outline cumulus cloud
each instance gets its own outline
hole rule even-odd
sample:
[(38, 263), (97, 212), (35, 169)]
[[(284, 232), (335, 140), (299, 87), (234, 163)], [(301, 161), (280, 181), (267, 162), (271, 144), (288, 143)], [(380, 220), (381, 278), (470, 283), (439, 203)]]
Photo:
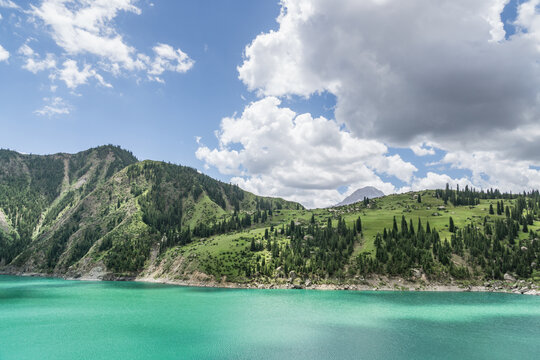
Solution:
[(451, 188), (456, 188), (457, 184), (462, 188), (466, 187), (464, 186), (475, 187), (475, 185), (466, 177), (457, 178), (453, 178), (445, 174), (440, 174), (432, 172), (428, 172), (425, 177), (415, 178), (411, 183), (411, 184), (400, 189), (399, 188), (399, 192), (418, 191), (428, 189), (444, 189), (447, 183)]
[(66, 115), (70, 113), (69, 105), (67, 105), (65, 101), (60, 97), (56, 97), (52, 98), (44, 98), (43, 100), (48, 103), (42, 108), (33, 112), (40, 116), (45, 116), (50, 118), (54, 116), (61, 115)]
[[(328, 92), (336, 96), (335, 120), (346, 125), (355, 138), (372, 139), (390, 146), (409, 147), (416, 156), (435, 155), (435, 147), (448, 153), (441, 162), (457, 169), (469, 170), (473, 176), (454, 179), (447, 175), (430, 172), (423, 178), (400, 178), (405, 184), (399, 191), (443, 186), (447, 183), (483, 187), (496, 186), (508, 191), (518, 191), (540, 186), (539, 158), (540, 146), (540, 68), (537, 60), (540, 53), (540, 0), (534, 0), (518, 3), (517, 17), (512, 23), (516, 30), (510, 37), (506, 33), (500, 15), (510, 0), (413, 0), (409, 1), (389, 0), (342, 0), (339, 5), (323, 0), (282, 0), (277, 29), (258, 35), (246, 46), (243, 63), (238, 67), (239, 77), (249, 89), (261, 96), (287, 97), (294, 95), (308, 98), (317, 93)], [(377, 158), (383, 163), (392, 161), (389, 156)]]
[[(41, 59), (39, 55), (26, 43), (19, 48), (18, 53), (25, 58), (25, 62), (23, 68), (35, 74), (41, 71), (47, 70), (51, 70), (50, 78), (54, 80), (58, 79), (64, 82), (67, 88), (73, 90), (82, 85), (87, 84), (89, 79), (93, 78), (102, 86), (112, 88), (112, 85), (106, 82), (103, 77), (90, 65), (86, 64), (79, 68), (77, 61), (70, 59), (64, 61), (61, 68), (57, 68), (56, 59), (54, 54), (48, 53), (45, 58)], [(54, 92), (56, 89), (56, 85), (52, 85), (50, 89)]]
[(39, 59), (39, 54), (35, 53), (33, 49), (29, 45), (25, 44), (19, 48), (18, 53), (25, 57), (25, 63), (22, 67), (27, 70), (35, 74), (41, 71), (52, 69), (56, 67), (56, 60), (54, 54), (48, 53), (44, 59)]
[(485, 136), (500, 130), (505, 131), (536, 122), (539, 114), (539, 68), (537, 63), (540, 27), (535, 0), (521, 4), (516, 22), (522, 30), (506, 40), (500, 14), (508, 0), (444, 0), (440, 1), (418, 0), (405, 1), (345, 0), (338, 6), (325, 0), (284, 0), (278, 21), (280, 29), (259, 35), (245, 49), (245, 60), (239, 68), (239, 77), (249, 88), (263, 95), (284, 96), (293, 94), (308, 97), (316, 92), (328, 91), (337, 96), (336, 120), (345, 123), (354, 134), (361, 137), (374, 137), (393, 145), (408, 146), (426, 138), (450, 148), (464, 145), (474, 150), (473, 140), (480, 131)]
[(52, 37), (57, 44), (70, 55), (89, 54), (96, 55), (108, 60), (113, 64), (117, 64), (129, 70), (143, 67), (135, 57), (135, 49), (127, 44), (114, 27), (112, 21), (120, 11), (132, 12), (139, 15), (142, 11), (133, 5), (134, 1), (130, 0), (117, 0), (113, 1), (105, 0), (90, 1), (58, 0), (45, 0), (38, 6), (31, 5), (32, 14), (50, 28)]
[[(43, 23), (48, 29), (54, 41), (69, 57), (80, 56), (95, 56), (101, 59), (99, 65), (102, 69), (115, 75), (119, 75), (123, 72), (134, 72), (143, 71), (147, 73), (149, 79), (163, 82), (162, 78), (158, 77), (166, 71), (181, 73), (188, 71), (195, 63), (186, 53), (167, 44), (157, 44), (153, 49), (155, 56), (151, 58), (127, 43), (122, 35), (117, 31), (114, 20), (120, 12), (128, 12), (138, 15), (142, 12), (135, 4), (137, 0), (98, 0), (94, 1), (80, 0), (43, 0), (39, 6), (31, 5), (30, 12), (37, 21)], [(90, 75), (99, 79), (102, 75)], [(86, 57), (84, 62), (91, 62)], [(100, 80), (101, 85), (107, 84)]]
[(151, 61), (146, 57), (142, 57), (149, 66), (148, 74), (150, 79), (158, 81), (162, 81), (160, 77), (165, 71), (171, 71), (180, 73), (184, 73), (191, 69), (194, 64), (194, 61), (180, 49), (175, 49), (171, 46), (166, 44), (159, 44), (153, 48), (156, 57)]
[(378, 186), (387, 192), (394, 192), (393, 184), (383, 182), (378, 174), (393, 176), (403, 181), (410, 181), (417, 168), (410, 163), (404, 161), (397, 155), (389, 155), (387, 147), (378, 141), (358, 139), (342, 128), (334, 121), (323, 117), (313, 118), (309, 113), (297, 114), (289, 108), (280, 106), (282, 101), (275, 97), (266, 97), (247, 106), (241, 115), (225, 118), (221, 122), (220, 130), (216, 133), (220, 145), (213, 149), (203, 145), (200, 139), (196, 156), (208, 166), (215, 166), (221, 173), (233, 176), (232, 181), (249, 190), (259, 194), (284, 196), (301, 202), (307, 206), (327, 206), (339, 202), (343, 196), (336, 189), (345, 186), (367, 184)]
[(0, 45), (0, 62), (5, 61), (7, 61), (9, 59), (10, 53)]
[(525, 160), (517, 160), (505, 158), (501, 156), (501, 152), (493, 151), (479, 151), (471, 153), (464, 151), (454, 151), (446, 154), (440, 163), (446, 163), (457, 169), (469, 169), (472, 173), (471, 181), (477, 186), (484, 188), (494, 187), (506, 191), (519, 191), (536, 189), (540, 189), (540, 172), (533, 162)]
[(15, 9), (19, 9), (19, 6), (12, 1), (10, 0), (0, 0), (0, 7), (5, 8)]
[(410, 148), (414, 153), (414, 154), (418, 156), (435, 155), (435, 149), (431, 146), (428, 145), (424, 143), (419, 143), (421, 144), (415, 144), (410, 146)]
[(66, 60), (63, 64), (63, 68), (58, 71), (58, 76), (60, 80), (64, 81), (67, 87), (71, 89), (75, 89), (80, 85), (86, 84), (89, 78), (95, 78), (101, 86), (112, 88), (112, 85), (105, 82), (102, 76), (95, 71), (90, 65), (85, 65), (79, 70), (76, 60)]

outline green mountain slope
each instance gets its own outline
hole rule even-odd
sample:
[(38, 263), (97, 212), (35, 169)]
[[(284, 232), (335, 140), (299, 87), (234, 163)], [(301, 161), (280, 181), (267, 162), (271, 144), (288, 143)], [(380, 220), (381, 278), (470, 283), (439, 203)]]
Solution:
[(7, 150), (0, 150), (0, 229), (4, 230), (0, 234), (0, 264), (5, 264), (10, 262), (24, 249), (43, 232), (50, 228), (61, 213), (72, 206), (119, 170), (137, 161), (131, 153), (114, 146), (101, 146), (74, 155), (68, 154), (57, 154), (44, 156), (20, 154), (16, 152)]
[(537, 191), (521, 194), (502, 194), (497, 191), (478, 192), (473, 190), (434, 190), (387, 196), (336, 208), (307, 210), (298, 204), (281, 199), (256, 196), (235, 186), (218, 181), (187, 167), (151, 161), (138, 162), (129, 152), (109, 146), (89, 150), (75, 155), (62, 154), (40, 157), (4, 151), (0, 155), (0, 271), (11, 273), (36, 273), (99, 279), (137, 278), (193, 284), (234, 284), (300, 287), (318, 285), (419, 287), (434, 283), (462, 285), (516, 279), (539, 283), (540, 243), (540, 195)]
[(0, 204), (2, 225), (0, 229), (0, 264), (9, 271), (82, 275), (97, 267), (101, 273), (133, 276), (143, 269), (152, 248), (163, 249), (180, 244), (186, 244), (202, 234), (225, 232), (237, 227), (236, 221), (243, 214), (263, 209), (300, 208), (298, 204), (282, 200), (259, 197), (244, 191), (235, 186), (217, 181), (186, 167), (150, 161), (137, 162), (131, 154), (118, 148), (109, 146), (93, 149), (73, 155), (61, 154), (46, 156), (23, 155), (4, 150), (1, 164), (3, 190)]

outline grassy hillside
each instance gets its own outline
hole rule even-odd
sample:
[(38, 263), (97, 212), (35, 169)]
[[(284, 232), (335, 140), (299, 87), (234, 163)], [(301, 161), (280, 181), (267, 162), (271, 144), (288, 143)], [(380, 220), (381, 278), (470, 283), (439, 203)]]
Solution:
[[(379, 276), (400, 278), (423, 283), (457, 281), (473, 283), (501, 279), (506, 275), (538, 282), (540, 278), (538, 266), (540, 245), (537, 239), (540, 228), (538, 213), (539, 198), (538, 193), (517, 196), (494, 193), (472, 193), (449, 191), (426, 191), (388, 196), (378, 199), (337, 208), (309, 210), (276, 210), (262, 223), (254, 223), (249, 229), (208, 236), (194, 241), (187, 245), (170, 247), (156, 259), (158, 265), (145, 272), (145, 276), (164, 277), (180, 280), (224, 281), (273, 284), (293, 283), (298, 285), (306, 283), (361, 284)], [(498, 202), (501, 211), (497, 214)]]
[(220, 282), (271, 284), (372, 284), (373, 279), (400, 279), (423, 283), (457, 281), (469, 283), (515, 278), (539, 282), (540, 230), (540, 196), (538, 192), (515, 195), (468, 190), (432, 190), (388, 196), (337, 208), (306, 210), (301, 205), (281, 199), (260, 197), (244, 191), (236, 186), (218, 181), (187, 167), (151, 161), (138, 162), (130, 153), (115, 147), (107, 146), (72, 155), (60, 154), (45, 156), (24, 155), (9, 151), (0, 151), (0, 270), (7, 272), (29, 272), (108, 279), (123, 277), (141, 277), (185, 281), (189, 283)]

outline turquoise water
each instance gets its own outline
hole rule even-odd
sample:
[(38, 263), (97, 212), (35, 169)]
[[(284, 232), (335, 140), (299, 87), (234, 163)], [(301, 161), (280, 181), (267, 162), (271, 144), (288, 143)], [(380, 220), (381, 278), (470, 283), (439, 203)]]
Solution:
[(207, 289), (127, 282), (84, 282), (47, 279), (0, 276), (0, 359), (302, 359), (540, 359), (540, 297), (484, 293), (413, 293), (282, 290), (247, 290)]

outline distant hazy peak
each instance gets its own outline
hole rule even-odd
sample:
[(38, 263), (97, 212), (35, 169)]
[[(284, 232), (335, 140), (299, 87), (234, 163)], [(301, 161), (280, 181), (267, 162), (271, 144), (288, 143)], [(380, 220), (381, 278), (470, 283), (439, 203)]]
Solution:
[(370, 199), (381, 197), (385, 195), (382, 191), (372, 186), (368, 186), (358, 189), (339, 203), (334, 206), (342, 206), (352, 204), (364, 200), (366, 197)]

